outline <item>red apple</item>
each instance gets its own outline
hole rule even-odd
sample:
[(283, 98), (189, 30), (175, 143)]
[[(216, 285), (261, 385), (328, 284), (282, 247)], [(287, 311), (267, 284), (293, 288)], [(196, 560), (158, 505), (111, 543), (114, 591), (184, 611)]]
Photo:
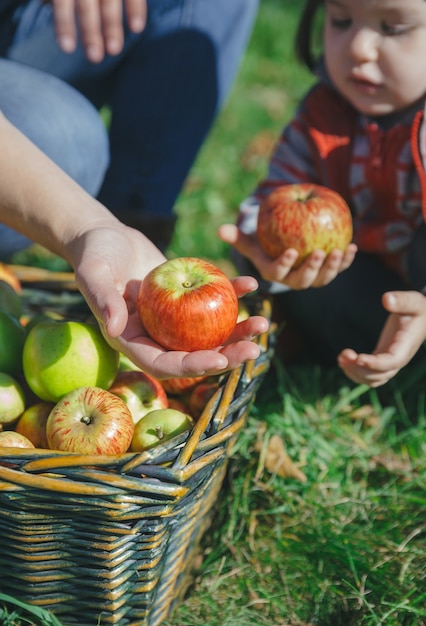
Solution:
[(147, 373), (140, 371), (131, 370), (119, 372), (109, 391), (122, 399), (131, 411), (134, 423), (137, 423), (144, 415), (153, 410), (158, 409), (167, 408), (168, 404), (168, 399), (165, 391), (159, 380)]
[(180, 395), (186, 392), (190, 391), (200, 382), (206, 379), (208, 375), (200, 375), (202, 376), (188, 377), (175, 377), (161, 380), (161, 383), (167, 394), (174, 395)]
[(199, 417), (204, 409), (208, 401), (216, 392), (219, 387), (218, 380), (214, 381), (206, 381), (202, 382), (193, 389), (190, 395), (189, 400), (189, 411), (191, 415), (195, 418)]
[(27, 448), (33, 448), (35, 447), (29, 439), (23, 435), (12, 430), (13, 431), (4, 431), (0, 432), (0, 447)]
[(193, 421), (191, 416), (175, 409), (169, 408), (151, 411), (136, 424), (131, 446), (131, 451), (141, 451), (149, 449), (169, 440), (175, 436), (191, 429), (193, 425)]
[(175, 397), (169, 397), (168, 400), (168, 408), (174, 409), (186, 414), (190, 414), (188, 403), (183, 399)]
[(36, 448), (49, 448), (46, 433), (46, 425), (48, 417), (55, 405), (54, 403), (46, 402), (38, 402), (26, 408), (24, 412), (19, 419), (15, 426), (15, 431), (28, 438), (33, 443)]
[(189, 351), (211, 349), (221, 345), (228, 339), (235, 327), (238, 316), (238, 300), (232, 283), (228, 277), (214, 265), (202, 259), (189, 257), (180, 257), (165, 262), (151, 271), (142, 282), (138, 296), (138, 311), (146, 330), (153, 340), (169, 350)]
[(46, 426), (46, 434), (50, 449), (59, 450), (87, 455), (107, 455), (122, 454), (128, 450), (134, 433), (134, 425), (131, 413), (124, 401), (108, 391), (97, 387), (85, 387), (74, 390), (65, 396), (55, 405), (48, 418)]
[(327, 254), (335, 248), (344, 251), (352, 239), (353, 231), (352, 219), (350, 209), (342, 197), (331, 189), (318, 185), (305, 183), (284, 185), (277, 188), (268, 195), (261, 204), (258, 215), (257, 234), (259, 242), (264, 251), (272, 258), (276, 258), (289, 248), (297, 249), (299, 256), (294, 266), (299, 266), (314, 249), (324, 250)]

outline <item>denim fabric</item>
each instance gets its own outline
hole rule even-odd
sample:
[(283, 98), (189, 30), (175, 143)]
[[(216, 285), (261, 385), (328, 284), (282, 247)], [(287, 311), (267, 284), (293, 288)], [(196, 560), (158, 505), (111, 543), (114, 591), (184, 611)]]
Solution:
[[(20, 10), (18, 25), (13, 42), (7, 53), (8, 58), (56, 77), (74, 87), (98, 109), (105, 105), (110, 108), (111, 120), (109, 129), (110, 164), (98, 196), (103, 203), (120, 216), (120, 210), (168, 216), (196, 155), (229, 91), (248, 41), (257, 11), (259, 0), (148, 0), (148, 24), (141, 35), (127, 33), (124, 51), (118, 57), (108, 57), (100, 64), (89, 64), (80, 48), (72, 54), (64, 54), (56, 45), (52, 22), (52, 10), (49, 4), (41, 5), (39, 0), (29, 0), (27, 6)], [(47, 111), (49, 121), (64, 117), (63, 106), (74, 111), (67, 114), (71, 123), (80, 124), (87, 113), (83, 102), (75, 99), (71, 102), (65, 89), (58, 89)], [(81, 158), (79, 153), (71, 154), (63, 136), (48, 134), (42, 148), (62, 165), (71, 158)], [(31, 134), (28, 126), (39, 124), (33, 117), (32, 102), (30, 98), (21, 100), (21, 111), (16, 113), (17, 126), (27, 119), (25, 132)], [(1, 87), (0, 108), (7, 108), (8, 94)]]

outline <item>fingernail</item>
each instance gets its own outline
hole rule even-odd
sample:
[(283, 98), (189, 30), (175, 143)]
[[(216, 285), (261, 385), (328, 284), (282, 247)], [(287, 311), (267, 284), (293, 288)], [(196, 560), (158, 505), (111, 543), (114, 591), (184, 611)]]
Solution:
[(101, 48), (97, 46), (91, 45), (87, 47), (86, 52), (87, 57), (90, 61), (95, 63), (100, 62), (103, 58), (103, 52)]
[(137, 33), (142, 32), (145, 26), (145, 22), (146, 21), (141, 18), (136, 16), (137, 17), (132, 17), (129, 23), (129, 28), (130, 26), (131, 31)]
[(73, 38), (69, 36), (62, 36), (58, 38), (58, 44), (59, 46), (64, 52), (69, 53), (73, 52), (75, 49), (75, 42)]
[(107, 50), (109, 54), (114, 55), (118, 54), (120, 53), (122, 49), (122, 45), (120, 41), (119, 40), (114, 38), (115, 39), (109, 39), (107, 42)]

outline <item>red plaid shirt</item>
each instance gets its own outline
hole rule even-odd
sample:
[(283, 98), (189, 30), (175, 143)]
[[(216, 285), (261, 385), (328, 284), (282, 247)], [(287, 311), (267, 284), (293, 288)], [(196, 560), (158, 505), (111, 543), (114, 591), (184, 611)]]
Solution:
[(426, 215), (426, 179), (421, 154), (426, 151), (420, 147), (420, 129), (424, 111), (421, 105), (399, 115), (373, 120), (359, 113), (331, 87), (319, 82), (305, 97), (291, 122), (284, 130), (271, 157), (268, 174), (250, 198), (240, 206), (239, 225), (246, 232), (255, 232), (258, 206), (263, 197), (274, 188), (284, 184), (310, 182), (333, 188), (343, 196), (351, 208), (354, 221), (354, 240), (362, 251), (379, 254), (387, 264), (405, 275), (404, 258), (414, 232)]

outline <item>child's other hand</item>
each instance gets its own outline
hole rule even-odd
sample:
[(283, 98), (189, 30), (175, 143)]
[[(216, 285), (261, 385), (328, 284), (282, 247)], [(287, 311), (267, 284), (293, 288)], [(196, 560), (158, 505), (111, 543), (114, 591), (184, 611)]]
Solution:
[(331, 282), (337, 275), (348, 268), (353, 262), (358, 247), (354, 244), (350, 243), (345, 252), (334, 250), (327, 255), (321, 250), (313, 251), (300, 267), (294, 268), (298, 255), (297, 251), (293, 249), (288, 249), (277, 259), (273, 260), (263, 252), (255, 235), (247, 235), (241, 232), (236, 225), (226, 224), (219, 227), (219, 236), (222, 240), (231, 245), (241, 254), (251, 261), (265, 280), (284, 284), (295, 290), (324, 286)]
[(408, 364), (417, 352), (426, 338), (426, 297), (416, 291), (409, 291), (405, 292), (388, 292), (383, 295), (383, 305), (390, 313), (373, 354), (359, 354), (350, 348), (342, 351), (338, 358), (338, 363), (347, 376), (356, 383), (367, 384), (372, 387), (377, 387), (386, 383), (399, 372), (401, 368)]

